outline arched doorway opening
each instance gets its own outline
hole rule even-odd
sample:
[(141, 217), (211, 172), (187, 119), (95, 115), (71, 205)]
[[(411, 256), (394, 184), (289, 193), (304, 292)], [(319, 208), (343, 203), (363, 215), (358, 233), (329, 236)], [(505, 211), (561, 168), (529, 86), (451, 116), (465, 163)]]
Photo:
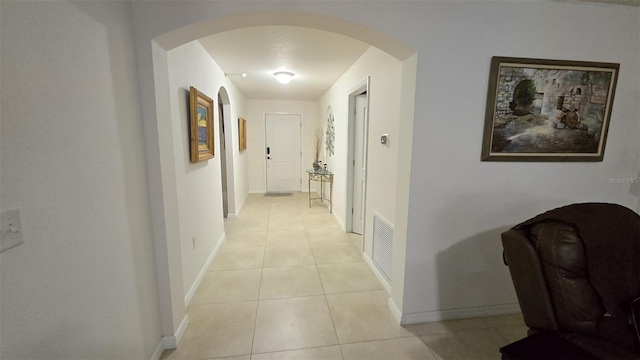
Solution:
[(233, 218), (236, 214), (235, 202), (234, 163), (232, 143), (232, 133), (230, 103), (229, 96), (225, 88), (221, 87), (218, 93), (218, 102), (220, 151), (222, 195), (223, 195), (223, 216), (225, 219), (229, 217)]
[[(371, 28), (336, 18), (310, 13), (283, 11), (279, 12), (250, 12), (216, 18), (182, 27), (154, 38), (151, 44), (155, 98), (149, 100), (154, 108), (149, 111), (151, 119), (147, 119), (150, 129), (145, 129), (151, 138), (156, 137), (160, 149), (174, 142), (171, 126), (171, 106), (167, 67), (167, 52), (174, 48), (205, 36), (245, 27), (278, 25), (306, 27), (341, 34), (367, 43), (385, 52), (401, 62), (401, 102), (396, 115), (399, 123), (397, 137), (397, 184), (395, 189), (388, 189), (395, 197), (395, 228), (393, 248), (393, 267), (394, 279), (390, 291), (390, 306), (397, 318), (401, 314), (404, 291), (404, 279), (409, 191), (408, 181), (410, 176), (417, 59), (416, 52), (394, 39)], [(185, 302), (181, 301), (184, 291), (180, 277), (182, 267), (180, 246), (173, 243), (180, 233), (179, 215), (174, 203), (176, 188), (175, 174), (168, 170), (175, 161), (170, 152), (158, 151), (149, 146), (147, 155), (152, 164), (156, 163), (160, 165), (155, 174), (150, 175), (151, 198), (159, 199), (151, 205), (157, 207), (153, 212), (159, 287), (163, 335), (177, 341), (189, 322), (185, 314)], [(164, 301), (165, 297), (178, 301)]]

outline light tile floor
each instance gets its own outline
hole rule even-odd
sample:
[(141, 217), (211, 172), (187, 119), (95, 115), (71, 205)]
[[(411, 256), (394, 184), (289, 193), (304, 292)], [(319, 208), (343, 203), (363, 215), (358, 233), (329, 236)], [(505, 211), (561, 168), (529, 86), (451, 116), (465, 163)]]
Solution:
[(190, 324), (178, 348), (164, 352), (162, 359), (224, 359), (247, 360), (290, 359), (500, 359), (499, 348), (526, 336), (526, 328), (519, 314), (399, 326), (392, 316), (387, 306), (388, 295), (361, 256), (361, 236), (344, 233), (326, 207), (316, 201), (310, 209), (306, 193), (296, 193), (291, 197), (265, 197), (261, 194), (250, 194), (237, 220), (225, 220), (226, 239), (212, 263), (188, 309)]

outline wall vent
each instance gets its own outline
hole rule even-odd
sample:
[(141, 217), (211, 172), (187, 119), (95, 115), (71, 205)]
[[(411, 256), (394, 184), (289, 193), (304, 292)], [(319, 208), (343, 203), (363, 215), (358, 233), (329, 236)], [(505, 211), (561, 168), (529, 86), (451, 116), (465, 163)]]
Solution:
[(392, 225), (380, 215), (374, 212), (373, 221), (373, 260), (378, 268), (390, 282), (392, 279), (392, 266), (393, 244), (393, 225)]

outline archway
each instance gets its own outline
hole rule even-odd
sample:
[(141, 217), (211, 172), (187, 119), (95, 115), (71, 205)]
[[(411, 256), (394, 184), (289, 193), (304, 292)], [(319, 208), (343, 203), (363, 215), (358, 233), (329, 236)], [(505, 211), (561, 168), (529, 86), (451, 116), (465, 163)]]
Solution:
[[(153, 217), (155, 234), (156, 254), (163, 334), (169, 344), (176, 344), (189, 323), (185, 313), (185, 303), (180, 300), (183, 294), (180, 257), (182, 248), (174, 243), (180, 233), (177, 210), (175, 204), (176, 183), (175, 174), (171, 172), (175, 161), (172, 153), (162, 150), (168, 145), (173, 146), (174, 137), (172, 133), (170, 92), (167, 67), (167, 52), (175, 47), (212, 34), (246, 27), (279, 25), (306, 27), (341, 34), (367, 43), (387, 53), (402, 63), (401, 80), (401, 102), (398, 114), (399, 126), (397, 137), (398, 150), (397, 173), (398, 183), (396, 189), (390, 189), (396, 196), (395, 240), (393, 247), (393, 262), (394, 281), (391, 290), (390, 306), (399, 320), (404, 290), (404, 277), (409, 189), (408, 183), (410, 178), (417, 58), (416, 52), (394, 39), (378, 31), (358, 24), (335, 18), (311, 13), (282, 11), (278, 12), (249, 12), (217, 18), (185, 26), (152, 39), (153, 82), (155, 86), (154, 113), (155, 120), (147, 131), (147, 139), (157, 137), (158, 152), (149, 145), (147, 155), (151, 162), (159, 165), (155, 173), (150, 175), (151, 198), (155, 199)], [(178, 301), (164, 301), (165, 297)]]
[(218, 93), (218, 104), (220, 137), (221, 149), (221, 168), (223, 199), (223, 206), (224, 218), (230, 217), (233, 218), (236, 214), (235, 191), (235, 185), (234, 160), (232, 144), (232, 123), (230, 107), (230, 100), (226, 89), (222, 86)]

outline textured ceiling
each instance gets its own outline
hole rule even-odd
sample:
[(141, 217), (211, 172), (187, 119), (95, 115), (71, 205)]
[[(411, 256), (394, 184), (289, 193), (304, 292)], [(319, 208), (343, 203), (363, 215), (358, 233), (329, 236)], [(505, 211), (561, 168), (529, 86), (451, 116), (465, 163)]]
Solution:
[[(366, 43), (334, 33), (306, 28), (287, 26), (261, 26), (240, 29), (217, 34), (200, 39), (202, 45), (247, 99), (269, 99), (316, 100), (343, 74), (350, 68), (353, 64), (370, 46)], [(277, 82), (272, 73), (281, 70), (287, 70), (296, 74), (291, 83), (284, 85)], [(246, 78), (239, 77), (239, 73), (248, 73)]]
[[(261, 26), (238, 29), (205, 37), (199, 40), (204, 47), (225, 73), (229, 74), (229, 78), (248, 99), (271, 99), (316, 100), (368, 49), (370, 45), (354, 39), (333, 33), (308, 28), (291, 26)], [(639, 6), (640, 0), (550, 0), (561, 2), (609, 4)], [(279, 84), (272, 73), (286, 69), (296, 74), (292, 82), (285, 85)], [(246, 78), (239, 77), (239, 73), (248, 73)]]

